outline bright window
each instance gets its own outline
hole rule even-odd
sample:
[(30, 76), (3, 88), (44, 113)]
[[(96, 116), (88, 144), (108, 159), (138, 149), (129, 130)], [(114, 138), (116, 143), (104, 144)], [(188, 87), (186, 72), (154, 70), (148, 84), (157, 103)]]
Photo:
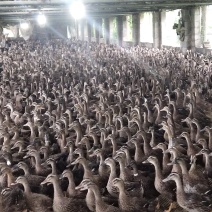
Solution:
[(162, 45), (177, 47), (180, 47), (180, 41), (178, 36), (176, 32), (176, 29), (173, 29), (173, 26), (175, 23), (178, 24), (178, 21), (180, 17), (179, 14), (180, 14), (180, 10), (174, 10), (172, 11), (166, 11), (162, 12)]
[(140, 41), (143, 42), (153, 43), (153, 19), (152, 12), (145, 12), (140, 15)]

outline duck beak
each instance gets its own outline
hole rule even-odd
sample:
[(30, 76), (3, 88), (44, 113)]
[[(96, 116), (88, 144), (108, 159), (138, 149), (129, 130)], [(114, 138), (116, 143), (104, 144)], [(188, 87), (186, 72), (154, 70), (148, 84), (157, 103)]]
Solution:
[(74, 188), (77, 190), (81, 190), (82, 187), (83, 189), (83, 185), (80, 184)]
[(11, 150), (15, 149), (16, 148), (18, 147), (14, 146), (10, 148), (12, 149)]
[(176, 163), (171, 162), (166, 164), (169, 166), (172, 166)]
[(41, 181), (41, 185), (47, 184), (46, 179), (42, 182)]
[(88, 189), (84, 186), (83, 185), (80, 189), (80, 191), (83, 191)]
[(201, 155), (201, 152), (200, 152), (194, 155), (198, 156)]
[(64, 178), (62, 174), (60, 176), (59, 174), (59, 179), (62, 180)]
[(166, 182), (170, 181), (166, 178), (162, 180), (162, 182)]
[(67, 165), (66, 168), (70, 168), (73, 164), (74, 163), (71, 163)]
[(15, 183), (11, 183), (11, 186), (14, 186), (18, 184), (17, 182), (13, 182)]
[(163, 152), (165, 153), (169, 153), (169, 149), (168, 149)]
[(28, 155), (26, 155), (22, 158), (25, 159), (30, 158), (30, 156)]
[(146, 164), (150, 164), (151, 163), (147, 160), (143, 161), (142, 163)]

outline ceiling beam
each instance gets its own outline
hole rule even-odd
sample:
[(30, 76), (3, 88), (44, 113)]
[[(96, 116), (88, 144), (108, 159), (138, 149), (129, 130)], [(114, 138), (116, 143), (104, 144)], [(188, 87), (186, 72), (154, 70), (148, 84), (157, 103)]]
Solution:
[[(155, 3), (161, 3), (165, 5), (165, 4), (174, 3), (188, 3), (193, 4), (193, 3), (197, 4), (201, 3), (205, 4), (212, 3), (212, 0), (174, 0), (176, 1), (170, 0), (100, 0), (85, 0), (83, 1), (85, 5), (90, 4), (114, 4), (127, 3), (131, 4), (146, 3), (150, 2)], [(53, 5), (70, 4), (70, 1), (66, 0), (51, 0), (51, 2), (30, 1), (0, 1), (0, 6), (24, 6), (22, 5), (29, 6), (33, 5), (40, 6), (49, 5)]]

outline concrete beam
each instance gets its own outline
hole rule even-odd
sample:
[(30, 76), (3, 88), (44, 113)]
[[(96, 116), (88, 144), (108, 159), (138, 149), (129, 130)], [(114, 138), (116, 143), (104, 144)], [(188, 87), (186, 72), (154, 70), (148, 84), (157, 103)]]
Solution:
[[(114, 4), (125, 3), (129, 4), (142, 3), (159, 3), (164, 5), (172, 3), (173, 4), (186, 3), (191, 5), (193, 4), (202, 3), (207, 4), (212, 3), (212, 0), (180, 0), (172, 1), (168, 0), (164, 1), (165, 0), (120, 0), (101, 0), (101, 2), (98, 0), (83, 0), (84, 4), (107, 4)], [(67, 4), (69, 3), (68, 0), (51, 0), (50, 2), (46, 1), (45, 2), (37, 1), (0, 1), (0, 6), (10, 6), (35, 5), (41, 6), (44, 5), (56, 5)]]

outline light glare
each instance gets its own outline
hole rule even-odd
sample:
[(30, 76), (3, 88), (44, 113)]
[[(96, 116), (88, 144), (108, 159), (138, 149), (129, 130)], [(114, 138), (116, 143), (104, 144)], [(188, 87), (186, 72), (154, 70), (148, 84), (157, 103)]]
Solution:
[(44, 26), (45, 25), (47, 20), (46, 21), (46, 16), (43, 14), (39, 14), (37, 18), (37, 21), (40, 26)]
[(20, 25), (21, 29), (27, 30), (29, 28), (29, 24), (26, 22), (22, 22)]
[(78, 1), (74, 1), (71, 5), (70, 8), (70, 12), (74, 19), (83, 19), (81, 18), (85, 17), (85, 13), (86, 13), (84, 4), (82, 2)]

